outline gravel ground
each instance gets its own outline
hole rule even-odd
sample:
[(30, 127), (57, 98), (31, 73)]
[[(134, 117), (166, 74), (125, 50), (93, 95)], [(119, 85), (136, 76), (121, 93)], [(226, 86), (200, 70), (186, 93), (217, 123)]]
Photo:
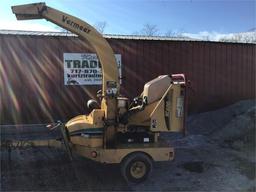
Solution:
[(179, 135), (169, 134), (162, 134), (162, 138), (168, 140), (176, 149), (176, 157), (174, 161), (170, 162), (154, 163), (154, 170), (148, 180), (141, 184), (137, 185), (127, 184), (121, 176), (118, 165), (105, 165), (99, 164), (78, 156), (75, 156), (74, 162), (70, 163), (67, 156), (63, 150), (45, 147), (29, 147), (13, 149), (10, 158), (6, 149), (1, 149), (1, 191), (256, 191), (255, 162), (255, 101), (242, 101), (228, 107), (215, 111), (193, 115), (188, 118), (188, 135), (184, 138)]

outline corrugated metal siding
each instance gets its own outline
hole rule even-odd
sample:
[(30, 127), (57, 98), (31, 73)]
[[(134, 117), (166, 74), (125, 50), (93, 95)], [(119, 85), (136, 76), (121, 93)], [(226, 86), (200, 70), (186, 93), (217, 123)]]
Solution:
[[(192, 89), (189, 92), (189, 112), (196, 112), (206, 111), (227, 105), (242, 99), (246, 99), (255, 98), (255, 80), (256, 68), (255, 45), (251, 44), (217, 43), (209, 42), (146, 40), (108, 39), (115, 53), (121, 54), (123, 67), (122, 72), (123, 76), (121, 93), (131, 98), (140, 94), (143, 88), (144, 83), (156, 77), (161, 74), (184, 73), (191, 82)], [(92, 48), (77, 38), (72, 36), (67, 37), (15, 35), (0, 35), (0, 64), (1, 79), (0, 83), (1, 87), (1, 124), (24, 123), (43, 123), (61, 119), (68, 119), (76, 115), (86, 112), (86, 101), (90, 98), (96, 98), (96, 91), (100, 89), (100, 86), (64, 86), (63, 67), (63, 53), (68, 52), (93, 52)]]

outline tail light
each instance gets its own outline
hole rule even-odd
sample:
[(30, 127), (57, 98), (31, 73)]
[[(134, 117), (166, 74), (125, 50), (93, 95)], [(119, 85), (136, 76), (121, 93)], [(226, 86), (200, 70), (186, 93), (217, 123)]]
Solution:
[(183, 74), (172, 74), (171, 77), (174, 84), (181, 84), (185, 85), (186, 80), (185, 79), (185, 75)]

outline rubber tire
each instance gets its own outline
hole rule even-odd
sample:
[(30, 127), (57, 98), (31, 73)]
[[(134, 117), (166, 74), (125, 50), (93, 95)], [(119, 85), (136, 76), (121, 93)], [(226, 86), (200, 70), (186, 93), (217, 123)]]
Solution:
[[(140, 183), (146, 180), (150, 174), (152, 170), (153, 167), (151, 158), (145, 154), (140, 152), (136, 152), (131, 154), (126, 157), (125, 158), (121, 163), (121, 173), (125, 180), (129, 183)], [(130, 170), (131, 166), (135, 161), (139, 161), (143, 162), (146, 166), (146, 172), (144, 176), (140, 178), (136, 178), (134, 177), (130, 174)]]

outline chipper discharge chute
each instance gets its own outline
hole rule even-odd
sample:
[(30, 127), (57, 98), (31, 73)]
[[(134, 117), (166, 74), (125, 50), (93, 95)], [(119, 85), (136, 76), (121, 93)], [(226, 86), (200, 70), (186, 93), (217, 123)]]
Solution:
[(97, 55), (102, 66), (102, 89), (99, 95), (99, 102), (92, 100), (88, 101), (88, 106), (93, 110), (87, 115), (80, 115), (71, 119), (64, 124), (60, 123), (58, 125), (62, 132), (64, 142), (69, 154), (75, 153), (93, 160), (104, 163), (121, 163), (121, 170), (122, 174), (127, 181), (137, 183), (146, 179), (151, 171), (153, 161), (166, 161), (174, 159), (174, 149), (158, 138), (161, 132), (184, 132), (184, 131), (186, 86), (185, 77), (183, 74), (168, 75), (162, 75), (145, 84), (141, 94), (129, 103), (129, 99), (120, 95), (120, 85), (119, 85), (117, 64), (112, 49), (104, 37), (89, 24), (77, 18), (47, 6), (43, 3), (34, 3), (36, 4), (21, 5), (12, 7), (13, 12), (19, 20), (32, 19), (39, 19), (43, 18), (61, 27), (78, 35), (80, 39), (85, 40), (93, 47)]

